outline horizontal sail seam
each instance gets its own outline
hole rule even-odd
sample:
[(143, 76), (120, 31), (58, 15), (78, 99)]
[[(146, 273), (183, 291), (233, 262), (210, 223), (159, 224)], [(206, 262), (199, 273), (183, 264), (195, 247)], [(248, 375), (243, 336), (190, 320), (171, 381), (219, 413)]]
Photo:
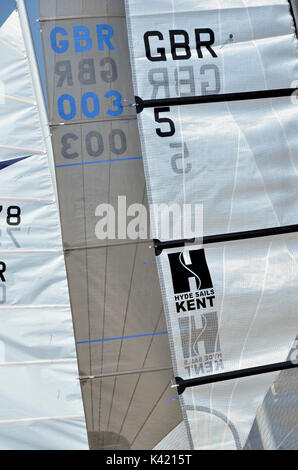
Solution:
[(124, 375), (130, 375), (144, 373), (148, 373), (164, 371), (171, 370), (173, 369), (171, 365), (167, 367), (163, 367), (146, 369), (138, 369), (126, 371), (115, 372), (99, 374), (87, 376), (79, 376), (78, 379), (81, 380), (90, 380), (99, 378), (114, 377)]
[(68, 16), (50, 17), (46, 17), (40, 18), (36, 21), (43, 22), (57, 21), (74, 20), (90, 19), (95, 18), (125, 18), (125, 15), (107, 15), (109, 14), (101, 15), (96, 14), (94, 15), (88, 15), (72, 16)]
[(49, 304), (46, 304), (42, 305), (4, 305), (6, 306), (0, 305), (0, 310), (17, 310), (36, 309), (51, 309), (70, 308), (70, 304), (61, 304), (53, 305)]
[(1, 44), (17, 53), (17, 54), (23, 58), (26, 58), (27, 56), (27, 55), (12, 45), (6, 41), (5, 41), (2, 39), (0, 39), (0, 44)]
[(56, 200), (54, 199), (49, 199), (35, 198), (17, 197), (1, 197), (1, 194), (0, 197), (0, 201), (10, 201), (29, 202), (33, 202), (48, 203), (52, 204), (56, 203)]
[(0, 250), (0, 254), (27, 254), (46, 253), (58, 253), (63, 254), (63, 250), (61, 249), (45, 249), (27, 250), (21, 250), (18, 249), (14, 250)]
[(112, 159), (100, 160), (92, 161), (76, 163), (67, 164), (63, 164), (55, 165), (56, 168), (66, 167), (79, 166), (93, 164), (104, 163), (115, 162), (131, 160), (142, 160), (142, 157), (129, 157), (127, 158)]
[(4, 145), (0, 145), (0, 149), (10, 150), (14, 150), (22, 152), (28, 152), (34, 154), (45, 155), (46, 153), (44, 150), (27, 148), (22, 147), (10, 146)]
[(69, 358), (71, 359), (63, 359), (43, 360), (28, 361), (16, 362), (0, 362), (0, 367), (3, 367), (8, 366), (6, 367), (15, 366), (25, 366), (30, 365), (49, 364), (58, 364), (77, 363), (77, 359), (73, 358)]
[(81, 415), (77, 415), (79, 416), (60, 416), (46, 417), (30, 418), (26, 418), (10, 420), (0, 420), (0, 425), (3, 424), (26, 423), (27, 422), (36, 422), (54, 420), (63, 421), (72, 420), (76, 420), (85, 419), (85, 417)]
[(30, 106), (35, 106), (37, 105), (36, 102), (32, 102), (18, 97), (11, 96), (6, 94), (0, 93), (0, 97), (5, 99), (18, 102), (29, 105)]
[[(75, 247), (77, 246), (71, 247), (65, 247), (64, 250), (65, 253), (72, 251), (81, 250), (97, 249), (102, 248), (108, 248), (126, 246), (134, 246), (140, 244), (154, 243), (153, 242), (153, 240), (149, 239), (146, 240), (142, 239), (136, 239), (138, 240), (128, 241), (124, 240), (123, 242), (97, 245), (93, 245), (87, 246), (88, 245), (83, 246)], [(151, 248), (150, 245), (149, 248)]]
[(113, 119), (106, 118), (102, 119), (90, 119), (74, 121), (74, 120), (60, 122), (58, 123), (54, 122), (50, 123), (50, 127), (57, 127), (70, 125), (87, 124), (92, 124), (100, 122), (104, 122), (102, 123), (109, 122), (122, 121), (126, 122), (134, 120), (138, 120), (136, 116), (126, 115), (122, 115), (119, 117), (113, 117)]
[(167, 330), (162, 332), (150, 333), (135, 335), (123, 336), (119, 337), (107, 338), (91, 340), (79, 341), (75, 343), (78, 344), (82, 344), (98, 342), (103, 342), (110, 341), (127, 339), (144, 337), (153, 336), (163, 335), (168, 334)]

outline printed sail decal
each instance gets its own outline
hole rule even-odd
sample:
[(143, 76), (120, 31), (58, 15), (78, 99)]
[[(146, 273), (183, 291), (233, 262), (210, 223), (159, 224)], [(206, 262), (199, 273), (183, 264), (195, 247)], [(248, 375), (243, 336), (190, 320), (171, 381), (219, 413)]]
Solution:
[[(298, 112), (294, 80), (297, 76), (297, 40), (289, 1), (250, 0), (181, 0), (154, 1), (140, 4), (137, 0), (126, 0), (129, 39), (139, 125), (149, 201), (154, 207), (151, 220), (153, 236), (157, 241), (157, 261), (170, 339), (175, 376), (186, 379), (287, 361), (297, 333), (297, 265), (298, 245), (296, 231), (298, 203), (298, 185), (297, 136)], [(196, 449), (236, 449), (260, 447), (262, 438), (251, 429), (258, 409), (266, 396), (264, 409), (271, 409), (268, 420), (272, 419), (272, 399), (268, 390), (277, 378), (275, 391), (281, 390), (280, 379), (286, 375), (276, 372), (267, 374), (188, 388), (180, 395), (189, 445)], [(272, 426), (278, 429), (266, 445), (275, 448), (291, 445), (296, 427), (290, 419), (285, 429), (278, 416)], [(163, 234), (164, 212), (156, 209), (161, 204), (181, 207), (167, 237)], [(198, 213), (193, 210), (183, 217), (183, 210), (187, 205), (203, 207), (203, 226), (194, 228)], [(297, 388), (297, 372), (292, 370), (284, 390)], [(183, 427), (179, 426), (172, 434), (175, 438)], [(158, 446), (169, 448), (165, 439)]]
[(49, 167), (46, 145), (40, 120), (37, 87), (41, 85), (32, 80), (34, 62), (28, 47), (31, 39), (26, 17), (22, 16), (20, 25), (19, 15), (15, 10), (0, 28), (0, 47), (1, 63), (0, 76), (1, 90), (0, 119), (1, 127), (0, 150), (0, 301), (1, 330), (0, 341), (0, 367), (1, 371), (0, 392), (0, 448), (5, 450), (82, 449), (87, 449), (87, 436), (80, 388), (77, 379), (78, 373), (74, 338), (58, 214)]
[(158, 280), (152, 244), (145, 232), (146, 222), (142, 216), (144, 235), (133, 238), (129, 234), (125, 219), (133, 224), (138, 213), (146, 203), (145, 181), (134, 103), (124, 4), (122, 0), (55, 1), (40, 0), (40, 17), (46, 67), (49, 108), (63, 238), (78, 356), (80, 376), (90, 445), (91, 449), (151, 449), (182, 420), (179, 402), (170, 400), (177, 395), (169, 386), (173, 375), (169, 344)]

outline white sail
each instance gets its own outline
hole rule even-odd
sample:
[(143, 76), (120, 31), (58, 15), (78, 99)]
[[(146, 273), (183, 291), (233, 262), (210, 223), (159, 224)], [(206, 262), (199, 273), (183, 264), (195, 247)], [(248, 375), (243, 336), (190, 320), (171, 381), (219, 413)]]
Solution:
[(51, 142), (45, 142), (44, 117), (42, 113), (41, 90), (38, 78), (29, 29), (23, 3), (20, 1), (21, 24), (17, 10), (13, 12), (0, 29), (0, 48), (1, 64), (0, 77), (1, 89), (0, 120), (1, 126), (0, 149), (0, 313), (1, 320), (0, 353), (1, 380), (0, 385), (0, 449), (87, 449), (86, 429), (78, 376), (76, 354), (58, 214), (47, 154)]
[[(158, 266), (170, 338), (175, 375), (184, 379), (198, 377), (286, 361), (297, 333), (297, 235), (279, 233), (296, 231), (288, 227), (297, 223), (298, 197), (298, 182), (297, 139), (298, 109), (291, 95), (297, 73), (297, 41), (289, 1), (246, 0), (166, 0), (140, 4), (137, 0), (126, 0), (129, 36), (135, 93), (138, 97), (139, 123), (149, 202), (153, 204), (175, 204), (182, 208), (187, 204), (204, 206), (203, 229), (192, 235), (198, 239), (204, 234), (204, 245), (185, 246), (182, 250), (172, 244), (159, 245)], [(274, 373), (189, 388), (180, 397), (190, 445), (197, 449), (241, 449), (245, 446), (257, 412), (270, 386), (279, 376)], [(172, 236), (166, 238), (161, 235), (163, 212), (152, 210), (153, 237), (168, 243), (176, 239)], [(181, 239), (188, 238), (196, 217), (193, 213), (184, 223)], [(202, 100), (191, 104), (187, 97), (209, 98), (209, 103)], [(220, 101), (216, 97), (221, 94), (228, 95)], [(258, 229), (263, 236), (258, 239)]]

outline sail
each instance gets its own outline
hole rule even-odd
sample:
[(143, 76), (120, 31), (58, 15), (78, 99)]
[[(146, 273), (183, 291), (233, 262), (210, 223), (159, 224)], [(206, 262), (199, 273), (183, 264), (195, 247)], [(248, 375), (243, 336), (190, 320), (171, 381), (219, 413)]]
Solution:
[[(147, 230), (145, 181), (133, 96), (124, 1), (67, 0), (62, 2), (40, 0), (40, 19), (46, 68), (49, 115), (54, 153), (63, 238), (79, 365), (79, 373), (83, 396), (90, 449), (151, 449), (183, 419), (175, 393), (169, 386), (173, 376), (168, 337), (163, 311), (153, 247)], [(130, 224), (140, 225), (138, 234), (129, 232)]]
[[(289, 1), (246, 0), (182, 0), (154, 1), (140, 5), (137, 0), (126, 0), (126, 7), (134, 86), (149, 202), (153, 206), (151, 222), (172, 353), (175, 375), (183, 380), (285, 362), (292, 356), (291, 350), (297, 334), (297, 247), (298, 172), (296, 131), (298, 120), (298, 109), (296, 105), (297, 41), (292, 13)], [(167, 438), (177, 440), (177, 434), (182, 434), (192, 449), (228, 449), (257, 448), (262, 440), (252, 429), (257, 412), (266, 396), (265, 407), (258, 415), (259, 424), (269, 408), (273, 427), (275, 394), (297, 389), (297, 371), (275, 372), (187, 388), (179, 397), (187, 428), (179, 426)], [(293, 441), (295, 426), (287, 417), (278, 430), (280, 440), (272, 439), (270, 445), (276, 448)], [(157, 207), (171, 204), (174, 216), (167, 236), (163, 232), (164, 212)], [(168, 447), (168, 440), (163, 440), (156, 448)], [(198, 216), (203, 223), (196, 226)], [(286, 410), (285, 400), (280, 409)], [(284, 431), (285, 421), (290, 429)]]
[(0, 121), (1, 125), (0, 152), (0, 309), (1, 324), (0, 345), (0, 368), (1, 372), (0, 391), (0, 448), (4, 450), (87, 449), (87, 436), (80, 388), (77, 379), (78, 373), (75, 346), (58, 213), (49, 165), (50, 143), (46, 141), (46, 129), (42, 114), (43, 103), (40, 99), (41, 90), (36, 69), (27, 19), (22, 3), (20, 8), (21, 24), (18, 12), (14, 11), (0, 28), (0, 47), (1, 63), (0, 78), (1, 88)]

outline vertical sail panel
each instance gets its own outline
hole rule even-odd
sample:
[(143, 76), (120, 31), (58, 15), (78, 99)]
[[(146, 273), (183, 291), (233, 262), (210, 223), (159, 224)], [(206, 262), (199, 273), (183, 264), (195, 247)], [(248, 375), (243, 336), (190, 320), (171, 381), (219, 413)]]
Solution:
[[(160, 138), (155, 131), (154, 114), (153, 109), (146, 109), (140, 114), (141, 129), (147, 154), (145, 166), (150, 182), (151, 197), (153, 204), (158, 205), (164, 203), (166, 199), (181, 206), (188, 203), (194, 204), (203, 204), (204, 216), (204, 235), (212, 235), (289, 225), (297, 223), (298, 198), (297, 176), (298, 172), (296, 128), (298, 124), (297, 106), (292, 105), (290, 97), (285, 97), (272, 100), (262, 100), (242, 101), (231, 103), (212, 103), (171, 108), (170, 112), (161, 114), (161, 118), (170, 119), (175, 123), (176, 131), (172, 137)], [(160, 213), (156, 211), (156, 222), (153, 226), (153, 238), (160, 238)], [(159, 154), (153, 151), (158, 147), (163, 155), (168, 154), (169, 159), (161, 159)], [(191, 224), (195, 226), (196, 212), (192, 211)], [(164, 123), (162, 129), (168, 130), (168, 125)], [(163, 174), (168, 174), (164, 182)]]
[[(122, 1), (90, 1), (40, 2), (41, 25), (46, 66), (49, 108), (63, 238), (79, 364), (79, 372), (83, 394), (90, 445), (91, 449), (152, 448), (182, 420), (178, 402), (166, 402), (175, 397), (175, 392), (169, 386), (172, 374), (168, 337), (159, 290), (157, 271), (148, 230), (145, 182), (132, 87), (124, 5)], [(133, 226), (140, 227), (137, 236)]]
[[(135, 93), (142, 100), (156, 100), (138, 114), (149, 202), (155, 204), (176, 204), (182, 209), (186, 203), (192, 205), (191, 227), (183, 227), (186, 232), (194, 227), (196, 219), (195, 206), (202, 204), (204, 212), (203, 232), (205, 236), (225, 234), (297, 224), (297, 140), (295, 134), (298, 116), (293, 97), (229, 102), (170, 106), (166, 99), (268, 90), (293, 88), (297, 70), (297, 40), (288, 1), (210, 1), (174, 0), (141, 5), (135, 0), (126, 0), (128, 27)], [(287, 360), (297, 333), (296, 297), (297, 271), (297, 245), (295, 236), (288, 235), (217, 244), (185, 246), (183, 250), (163, 248), (157, 260), (176, 375), (185, 379)], [(188, 389), (183, 393), (181, 400), (188, 436), (180, 426), (158, 445), (168, 448), (170, 440), (181, 434), (181, 440), (189, 439), (190, 445), (197, 449), (226, 449), (257, 448), (263, 439), (255, 431), (268, 406), (271, 414), (268, 429), (276, 427), (278, 409), (273, 411), (271, 391), (267, 392), (273, 381), (275, 390), (282, 390), (283, 374), (276, 373)], [(164, 220), (162, 211), (152, 210), (152, 236), (166, 242), (180, 237), (160, 237)], [(287, 445), (285, 435), (295, 436), (290, 420), (285, 419), (281, 425), (283, 437), (281, 441), (271, 439), (271, 446)], [(284, 389), (297, 389), (297, 373), (293, 372)], [(252, 422), (265, 397), (257, 422)], [(276, 399), (282, 400), (282, 393), (277, 393)]]
[(78, 373), (69, 299), (58, 214), (39, 116), (36, 90), (31, 78), (32, 70), (27, 55), (27, 43), (24, 39), (18, 13), (14, 11), (0, 29), (0, 50), (2, 65), (0, 73), (1, 93), (0, 118), (1, 126), (0, 157), (0, 312), (2, 328), (0, 338), (1, 399), (0, 416), (0, 449), (86, 449), (87, 440), (80, 389), (76, 378)]

